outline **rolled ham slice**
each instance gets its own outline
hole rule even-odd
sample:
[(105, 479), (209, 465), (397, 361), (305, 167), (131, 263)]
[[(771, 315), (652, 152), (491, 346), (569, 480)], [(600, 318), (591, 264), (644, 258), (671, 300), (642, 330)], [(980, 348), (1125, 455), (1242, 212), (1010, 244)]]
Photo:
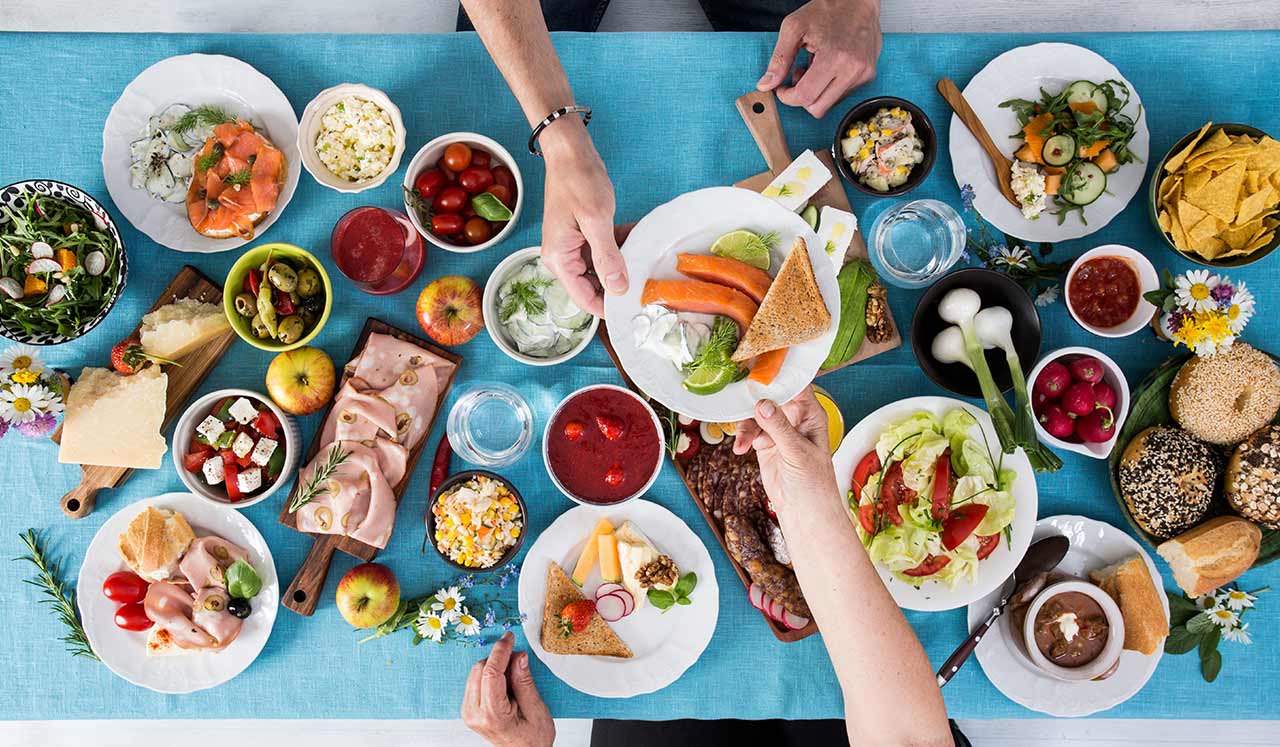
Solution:
[(350, 454), (330, 479), (325, 490), (297, 511), (297, 527), (302, 531), (315, 533), (347, 535), (378, 548), (385, 547), (393, 528), (396, 502), (380, 462), (379, 452), (355, 441), (339, 441), (321, 450), (300, 474), (299, 479), (305, 484), (326, 460), (330, 449), (335, 447)]
[(147, 615), (157, 627), (166, 632), (174, 645), (186, 650), (219, 650), (230, 644), (239, 633), (242, 621), (225, 612), (195, 611), (193, 595), (176, 585), (168, 582), (155, 582), (150, 585), (143, 603)]
[(225, 570), (237, 560), (248, 560), (248, 554), (246, 550), (219, 537), (213, 536), (205, 536), (192, 541), (179, 564), (179, 571), (192, 587), (198, 590), (207, 587), (225, 588)]
[(377, 390), (366, 390), (362, 381), (352, 378), (344, 385), (335, 399), (332, 411), (326, 421), (321, 438), (324, 443), (331, 443), (336, 440), (371, 441), (381, 436), (395, 441), (397, 434), (396, 410), (393, 405), (381, 397)]

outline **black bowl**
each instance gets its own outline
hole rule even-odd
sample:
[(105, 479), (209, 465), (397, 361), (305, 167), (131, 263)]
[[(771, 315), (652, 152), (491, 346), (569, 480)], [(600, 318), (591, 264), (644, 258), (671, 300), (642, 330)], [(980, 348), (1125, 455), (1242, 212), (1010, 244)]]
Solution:
[[(937, 308), (941, 300), (949, 291), (961, 287), (971, 288), (980, 295), (983, 307), (1003, 306), (1009, 309), (1014, 319), (1012, 334), (1013, 342), (1025, 374), (1037, 360), (1041, 341), (1041, 325), (1037, 309), (1030, 295), (1015, 281), (1006, 274), (983, 268), (967, 268), (950, 273), (932, 285), (918, 302), (910, 327), (909, 337), (918, 364), (930, 379), (943, 388), (965, 397), (978, 398), (982, 396), (977, 377), (967, 366), (959, 363), (941, 363), (932, 357), (931, 348), (935, 336), (950, 325), (938, 315)], [(1010, 390), (1012, 382), (1003, 350), (996, 348), (986, 351), (986, 358), (994, 380), (1002, 392)]]
[[(881, 96), (865, 100), (855, 105), (841, 119), (830, 151), (838, 172), (844, 181), (857, 190), (874, 197), (888, 197), (902, 195), (917, 187), (927, 177), (935, 162), (937, 150), (937, 137), (932, 123), (924, 111), (911, 102), (893, 96)], [(883, 192), (875, 190), (859, 181), (841, 152), (840, 141), (853, 123), (868, 120), (880, 109), (898, 107), (910, 112), (917, 136), (921, 139), (924, 160), (913, 167), (907, 181), (899, 186)]]
[[(470, 573), (489, 572), (500, 568), (513, 560), (520, 550), (529, 532), (529, 516), (526, 504), (519, 492), (509, 480), (495, 473), (485, 470), (466, 470), (449, 476), (430, 497), (427, 513), (427, 542), (441, 559), (451, 567)], [(471, 479), (480, 476), (495, 480), (505, 485), (518, 505), (524, 522), (520, 535), (513, 546), (492, 566), (485, 568), (470, 567), (456, 562), (443, 553), (437, 548), (434, 537), (436, 527), (433, 509), (439, 497), (454, 487)]]

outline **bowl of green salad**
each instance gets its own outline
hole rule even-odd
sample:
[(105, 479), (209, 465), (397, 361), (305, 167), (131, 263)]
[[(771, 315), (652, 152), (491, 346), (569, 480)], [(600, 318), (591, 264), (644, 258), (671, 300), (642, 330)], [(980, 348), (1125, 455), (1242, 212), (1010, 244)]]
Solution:
[(126, 286), (127, 255), (115, 222), (100, 202), (80, 188), (56, 180), (36, 179), (13, 183), (0, 189), (0, 335), (18, 342), (34, 345), (54, 345), (77, 339), (96, 327), (107, 316)]
[(598, 328), (599, 318), (577, 307), (570, 298), (562, 285), (541, 261), (539, 247), (529, 247), (512, 253), (494, 269), (485, 285), (482, 304), (486, 329), (500, 350), (515, 360), (528, 365), (541, 366), (555, 365), (573, 358), (589, 345)]

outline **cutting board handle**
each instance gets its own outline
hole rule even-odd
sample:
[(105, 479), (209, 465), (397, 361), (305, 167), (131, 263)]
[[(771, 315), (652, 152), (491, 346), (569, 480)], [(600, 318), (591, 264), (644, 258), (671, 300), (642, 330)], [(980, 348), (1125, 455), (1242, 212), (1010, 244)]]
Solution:
[(112, 476), (102, 474), (103, 468), (88, 466), (84, 466), (81, 482), (61, 498), (60, 505), (65, 514), (71, 519), (81, 519), (92, 513), (96, 505), (96, 496), (99, 490), (110, 485)]
[(773, 92), (752, 91), (738, 98), (735, 103), (738, 110), (770, 169), (775, 175), (785, 169), (790, 163), (792, 159), (780, 118), (776, 98)]
[(334, 535), (324, 535), (315, 539), (307, 555), (292, 581), (282, 596), (281, 602), (283, 606), (301, 615), (311, 616), (317, 608), (331, 562), (337, 546), (337, 541)]

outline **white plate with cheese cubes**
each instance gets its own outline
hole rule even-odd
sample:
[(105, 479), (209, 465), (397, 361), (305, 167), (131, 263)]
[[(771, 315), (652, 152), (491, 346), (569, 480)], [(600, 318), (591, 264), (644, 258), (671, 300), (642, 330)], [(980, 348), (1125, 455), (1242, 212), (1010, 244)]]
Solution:
[[(288, 481), (298, 465), (301, 436), (296, 422), (271, 401), (267, 395), (243, 389), (223, 389), (205, 395), (190, 405), (178, 421), (173, 436), (173, 460), (176, 471), (185, 486), (202, 499), (217, 505), (243, 509), (263, 501)], [(235, 470), (235, 491), (244, 496), (236, 499), (229, 497), (228, 471), (220, 453), (228, 448), (238, 461)], [(277, 438), (271, 438), (271, 433), (258, 430), (254, 425), (263, 410), (275, 417)], [(196, 444), (212, 444), (212, 452), (188, 460)], [(227, 403), (225, 417), (219, 419), (214, 412), (223, 403)]]

